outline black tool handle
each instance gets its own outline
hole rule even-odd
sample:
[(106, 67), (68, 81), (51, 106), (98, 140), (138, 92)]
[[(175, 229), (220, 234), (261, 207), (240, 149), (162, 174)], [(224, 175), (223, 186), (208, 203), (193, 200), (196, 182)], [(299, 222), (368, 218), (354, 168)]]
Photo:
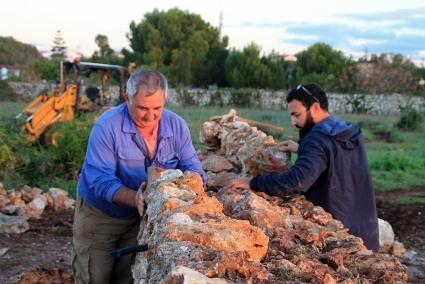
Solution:
[(132, 253), (147, 251), (148, 249), (148, 245), (146, 244), (141, 244), (143, 245), (138, 245), (122, 248), (118, 249), (114, 249), (111, 253), (112, 257), (115, 259), (117, 259), (124, 255), (126, 255)]

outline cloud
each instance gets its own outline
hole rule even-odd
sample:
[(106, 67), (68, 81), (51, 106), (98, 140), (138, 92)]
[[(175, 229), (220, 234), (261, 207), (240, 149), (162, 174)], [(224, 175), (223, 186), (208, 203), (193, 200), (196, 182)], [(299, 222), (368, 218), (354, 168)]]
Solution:
[(355, 20), (370, 22), (376, 22), (392, 20), (393, 21), (404, 21), (410, 18), (421, 18), (425, 17), (425, 7), (421, 7), (414, 9), (400, 9), (391, 11), (374, 13), (355, 14), (351, 14), (341, 15), (341, 17), (350, 19)]
[(333, 47), (357, 55), (362, 53), (366, 50), (371, 53), (400, 53), (415, 60), (423, 56), (423, 51), (425, 44), (425, 7), (421, 7), (417, 9), (402, 9), (385, 12), (361, 14), (351, 14), (337, 15), (336, 20), (327, 23), (307, 22), (301, 23), (287, 22), (244, 22), (244, 26), (268, 29), (273, 29), (280, 34), (280, 39), (283, 43), (302, 45), (307, 47), (317, 42), (323, 42), (329, 44)]

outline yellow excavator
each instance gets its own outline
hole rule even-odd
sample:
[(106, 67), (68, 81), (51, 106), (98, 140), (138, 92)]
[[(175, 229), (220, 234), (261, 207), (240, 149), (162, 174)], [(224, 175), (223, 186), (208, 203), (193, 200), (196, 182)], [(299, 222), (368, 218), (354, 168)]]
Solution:
[[(34, 141), (46, 132), (51, 125), (57, 122), (72, 121), (79, 112), (96, 111), (104, 111), (121, 103), (126, 100), (124, 87), (126, 75), (125, 74), (126, 70), (123, 66), (84, 62), (60, 62), (60, 82), (49, 92), (43, 93), (27, 105), (15, 118), (25, 120), (25, 128), (30, 140)], [(93, 76), (101, 79), (101, 91), (96, 87), (88, 87), (82, 92), (84, 80), (94, 73), (98, 73), (101, 75)], [(107, 90), (107, 83), (112, 75), (118, 80), (119, 88), (119, 97), (115, 96), (110, 90)], [(74, 79), (64, 78), (73, 76)]]

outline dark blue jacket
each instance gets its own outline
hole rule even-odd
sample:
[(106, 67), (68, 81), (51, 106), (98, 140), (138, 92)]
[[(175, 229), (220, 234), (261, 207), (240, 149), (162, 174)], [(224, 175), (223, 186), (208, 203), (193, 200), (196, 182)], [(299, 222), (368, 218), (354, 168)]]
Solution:
[(330, 212), (335, 219), (339, 220), (349, 229), (351, 233), (362, 238), (366, 246), (370, 249), (375, 250), (379, 249), (379, 239), (375, 197), (368, 166), (364, 142), (360, 129), (355, 125), (331, 115), (314, 126), (310, 132), (300, 141), (297, 160), (289, 172), (278, 174), (269, 174), (258, 176), (251, 180), (250, 186), (253, 190), (260, 191), (273, 195), (281, 195), (300, 192), (305, 194), (306, 198), (316, 205), (323, 207), (326, 211)]

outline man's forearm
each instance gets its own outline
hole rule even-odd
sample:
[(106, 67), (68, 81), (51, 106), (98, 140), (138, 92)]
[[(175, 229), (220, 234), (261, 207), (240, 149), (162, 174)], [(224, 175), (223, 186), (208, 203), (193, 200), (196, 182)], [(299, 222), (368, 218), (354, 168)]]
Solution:
[(113, 196), (113, 201), (115, 204), (122, 205), (132, 208), (137, 208), (136, 201), (136, 191), (133, 190), (126, 187), (121, 187), (121, 188), (117, 190)]

